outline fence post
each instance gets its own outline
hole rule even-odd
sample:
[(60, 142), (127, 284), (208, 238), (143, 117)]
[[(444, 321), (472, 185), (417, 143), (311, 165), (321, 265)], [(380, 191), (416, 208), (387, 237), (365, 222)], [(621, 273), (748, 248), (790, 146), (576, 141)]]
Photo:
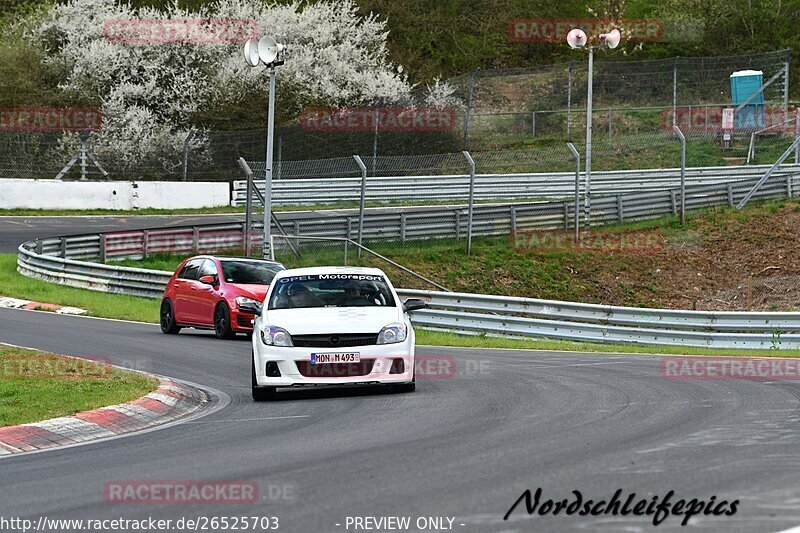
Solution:
[(359, 213), (358, 232), (357, 241), (359, 246), (356, 257), (361, 258), (362, 248), (361, 248), (363, 236), (363, 231), (365, 208), (365, 199), (366, 185), (367, 169), (360, 156), (354, 155), (353, 157), (361, 172), (361, 187), (360, 194)]
[(464, 121), (463, 146), (464, 151), (468, 150), (468, 141), (470, 122), (473, 104), (475, 80), (480, 70), (478, 66), (473, 72), (470, 78), (469, 90), (467, 104)]
[[(373, 119), (374, 121), (373, 146), (372, 157), (372, 175), (375, 176), (376, 172), (377, 152), (378, 148), (379, 120), (379, 109), (377, 103), (375, 106)], [(361, 250), (360, 247), (358, 252), (360, 257)]]
[(536, 133), (536, 112), (534, 111), (531, 116), (531, 125), (532, 137), (535, 137)]
[(106, 249), (106, 235), (102, 233), (99, 236), (99, 257), (101, 263), (105, 263), (107, 258)]
[(681, 196), (680, 203), (680, 216), (681, 226), (685, 225), (685, 182), (686, 160), (686, 139), (680, 128), (676, 125), (672, 128), (678, 136), (681, 143), (681, 168), (680, 191)]
[(511, 207), (510, 205), (510, 228), (513, 236), (516, 232), (517, 228), (517, 224), (516, 207), (512, 205)]
[(734, 201), (732, 185), (733, 184), (729, 183), (727, 185), (727, 195), (729, 207), (734, 207)]
[(282, 167), (282, 144), (284, 129), (283, 127), (280, 127), (278, 132), (277, 149), (277, 155), (276, 170), (274, 178), (277, 180), (281, 179)]
[(195, 227), (192, 228), (192, 245), (194, 255), (199, 253), (199, 228), (195, 226)]
[(401, 213), (400, 218), (400, 229), (401, 243), (405, 243), (406, 239), (406, 226), (407, 222), (406, 217), (407, 217), (406, 213)]
[(253, 178), (253, 174), (251, 170), (244, 159), (241, 156), (238, 161), (240, 166), (244, 171), (246, 175), (246, 205), (244, 237), (245, 254), (246, 258), (251, 256), (251, 251), (252, 240), (250, 235), (252, 227), (252, 211), (253, 189), (254, 185)]
[(148, 255), (149, 251), (149, 230), (143, 230), (142, 233), (142, 240), (143, 256), (145, 259)]
[(187, 181), (188, 177), (188, 165), (189, 147), (189, 143), (193, 135), (193, 129), (187, 135), (183, 145), (183, 181)]
[(574, 65), (574, 61), (570, 61), (568, 69), (568, 82), (567, 105), (567, 117), (566, 136), (567, 142), (571, 142), (571, 111), (572, 89), (573, 75)]
[(784, 83), (783, 103), (784, 117), (788, 114), (789, 85), (790, 67), (790, 49), (786, 49), (785, 61), (784, 66), (784, 77), (785, 85)]
[(585, 181), (584, 196), (585, 226), (588, 230), (591, 226), (590, 220), (591, 214), (591, 172), (592, 150), (592, 140), (593, 114), (592, 110), (593, 98), (593, 59), (594, 48), (589, 45), (588, 67), (587, 101), (586, 110), (586, 126), (585, 163)]
[(467, 161), (469, 166), (470, 178), (469, 190), (468, 209), (467, 241), (467, 256), (471, 255), (471, 244), (473, 232), (473, 219), (474, 197), (475, 173), (475, 163), (468, 151), (464, 151), (463, 154)]
[(580, 239), (579, 228), (579, 220), (580, 202), (579, 198), (580, 192), (580, 156), (573, 144), (574, 143), (568, 142), (567, 146), (575, 159), (576, 164), (575, 175), (575, 188), (574, 192), (575, 196), (574, 203), (575, 201), (574, 218), (574, 242), (578, 244)]
[(673, 68), (673, 116), (673, 127), (677, 126), (677, 73), (678, 67), (677, 67), (679, 56), (675, 58)]
[[(800, 138), (800, 106), (796, 110), (796, 138)], [(800, 164), (800, 144), (795, 150), (795, 164)]]
[(86, 147), (84, 139), (81, 136), (80, 141), (80, 152), (81, 172), (81, 176), (80, 181), (87, 181), (87, 176), (86, 172), (87, 170), (87, 162)]

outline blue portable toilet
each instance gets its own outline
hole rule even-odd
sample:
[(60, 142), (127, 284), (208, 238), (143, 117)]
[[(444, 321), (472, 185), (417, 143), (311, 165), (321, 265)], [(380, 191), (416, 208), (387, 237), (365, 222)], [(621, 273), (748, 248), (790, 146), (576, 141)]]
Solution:
[[(735, 72), (730, 75), (731, 86), (732, 104), (737, 107), (747, 101), (763, 85), (763, 72), (754, 70), (743, 70)], [(764, 95), (762, 91), (749, 102), (746, 106), (736, 113), (734, 127), (738, 129), (752, 130), (763, 128), (765, 123), (764, 116)]]

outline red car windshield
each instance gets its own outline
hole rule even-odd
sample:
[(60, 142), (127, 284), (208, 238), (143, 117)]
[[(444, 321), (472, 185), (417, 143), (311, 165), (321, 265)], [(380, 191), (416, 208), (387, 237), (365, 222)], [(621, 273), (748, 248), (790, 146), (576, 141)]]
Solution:
[(267, 285), (271, 283), (277, 272), (285, 269), (282, 265), (265, 261), (241, 260), (221, 260), (223, 278), (227, 283), (242, 284), (250, 284)]

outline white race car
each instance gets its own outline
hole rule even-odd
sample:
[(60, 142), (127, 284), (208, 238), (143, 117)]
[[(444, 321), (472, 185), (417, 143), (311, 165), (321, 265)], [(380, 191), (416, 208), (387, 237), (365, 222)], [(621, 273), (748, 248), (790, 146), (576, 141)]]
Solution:
[(407, 313), (413, 310), (428, 307), (421, 299), (409, 299), (401, 303), (392, 285), (381, 270), (370, 268), (342, 267), (315, 267), (279, 271), (273, 280), (262, 306), (254, 305), (253, 311), (257, 316), (254, 322), (252, 374), (252, 396), (257, 401), (274, 398), (279, 387), (386, 384), (408, 392), (415, 390), (414, 367), (415, 334)]

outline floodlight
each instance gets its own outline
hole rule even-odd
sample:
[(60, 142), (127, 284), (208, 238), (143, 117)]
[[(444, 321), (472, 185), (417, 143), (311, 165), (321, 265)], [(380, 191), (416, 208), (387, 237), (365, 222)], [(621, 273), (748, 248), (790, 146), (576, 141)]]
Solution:
[(582, 48), (586, 45), (587, 41), (587, 37), (586, 33), (582, 30), (577, 28), (570, 31), (567, 36), (567, 41), (570, 47), (574, 49)]
[(250, 66), (254, 67), (258, 65), (259, 61), (258, 44), (256, 40), (251, 38), (246, 41), (244, 47), (244, 56), (246, 61)]
[(258, 43), (258, 54), (261, 60), (264, 63), (268, 65), (272, 64), (276, 59), (283, 47), (276, 42), (275, 39), (269, 36), (263, 36)]
[(610, 32), (606, 34), (601, 34), (600, 37), (601, 42), (603, 42), (611, 49), (616, 48), (619, 44), (621, 40), (621, 34), (619, 30), (615, 29)]

